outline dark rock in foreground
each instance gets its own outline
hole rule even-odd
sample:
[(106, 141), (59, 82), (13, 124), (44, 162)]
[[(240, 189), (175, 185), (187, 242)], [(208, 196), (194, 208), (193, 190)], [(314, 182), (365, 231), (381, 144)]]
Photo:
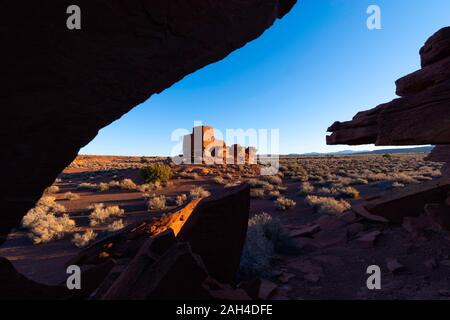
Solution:
[(22, 217), (36, 202), (44, 190), (76, 156), (79, 150), (94, 138), (100, 129), (108, 125), (154, 94), (159, 93), (191, 73), (209, 64), (220, 60), (259, 36), (279, 18), (283, 17), (295, 5), (296, 0), (200, 1), (168, 0), (105, 0), (93, 1), (81, 0), (76, 3), (81, 9), (81, 30), (68, 30), (66, 26), (67, 8), (73, 3), (57, 0), (28, 2), (26, 11), (21, 3), (12, 1), (3, 4), (0, 25), (2, 36), (2, 73), (4, 80), (0, 102), (3, 107), (0, 125), (2, 140), (0, 161), (2, 181), (14, 182), (0, 185), (0, 196), (3, 209), (0, 220), (0, 244), (12, 228), (18, 225)]

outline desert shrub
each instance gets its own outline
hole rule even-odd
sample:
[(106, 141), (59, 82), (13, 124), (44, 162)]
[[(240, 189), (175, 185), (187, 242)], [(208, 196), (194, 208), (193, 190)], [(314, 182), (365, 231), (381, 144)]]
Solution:
[(163, 195), (159, 195), (161, 196), (156, 196), (151, 198), (148, 203), (148, 209), (154, 211), (161, 211), (166, 209), (166, 197)]
[(147, 184), (142, 184), (137, 187), (137, 189), (139, 192), (146, 193), (151, 191), (154, 190), (154, 185), (151, 183), (145, 183)]
[(182, 195), (177, 195), (176, 200), (176, 202), (175, 200), (177, 206), (180, 206), (184, 204), (187, 200), (187, 195), (185, 194), (180, 194)]
[(177, 175), (180, 177), (186, 179), (190, 179), (195, 180), (199, 178), (199, 175), (197, 173), (193, 172), (182, 172)]
[(314, 192), (314, 187), (308, 182), (304, 182), (300, 185), (299, 190), (299, 195), (304, 196), (308, 195), (309, 194)]
[(37, 203), (37, 207), (39, 207), (43, 208), (47, 211), (53, 213), (61, 213), (66, 211), (65, 207), (63, 205), (59, 204), (56, 202), (56, 198), (51, 196), (43, 196)]
[(280, 197), (276, 199), (274, 203), (275, 203), (275, 207), (280, 210), (284, 210), (283, 211), (287, 210), (296, 205), (296, 202), (290, 199), (284, 197)]
[(107, 226), (107, 230), (111, 232), (117, 231), (122, 229), (124, 228), (124, 224), (122, 219), (119, 219), (114, 221)]
[(388, 180), (383, 180), (385, 181), (380, 181), (372, 185), (373, 187), (377, 187), (386, 190), (405, 187), (406, 186), (402, 183), (396, 181)]
[(229, 188), (238, 186), (243, 182), (239, 181), (234, 181), (236, 182), (231, 182), (226, 184), (225, 186), (224, 184), (224, 188)]
[(255, 179), (250, 179), (246, 182), (253, 188), (264, 188), (268, 186), (274, 187), (270, 185), (269, 182)]
[(215, 176), (217, 177), (213, 177), (215, 178), (213, 179), (216, 184), (224, 185), (225, 184), (224, 179), (222, 176)]
[(191, 190), (190, 191), (190, 199), (194, 199), (207, 197), (210, 196), (210, 192), (209, 192), (205, 190), (201, 187), (196, 187)]
[(141, 169), (141, 173), (142, 177), (146, 183), (158, 181), (162, 182), (166, 182), (170, 180), (173, 174), (172, 168), (169, 166), (162, 163), (153, 163), (155, 164), (150, 164), (150, 165)]
[(316, 210), (320, 213), (333, 214), (341, 213), (351, 208), (350, 204), (344, 200), (337, 200), (333, 198), (327, 197), (322, 197), (310, 195), (305, 198), (305, 202)]
[(264, 178), (271, 184), (274, 185), (281, 185), (282, 183), (282, 179), (278, 176), (268, 176)]
[(338, 193), (343, 197), (348, 198), (352, 198), (356, 199), (359, 198), (360, 194), (358, 190), (352, 187), (348, 186), (349, 187), (345, 187), (338, 189)]
[(44, 192), (44, 194), (52, 194), (57, 193), (61, 190), (60, 189), (58, 186), (54, 185), (47, 187)]
[(137, 185), (134, 182), (134, 181), (128, 178), (124, 178), (126, 179), (121, 180), (119, 185), (121, 189), (126, 190), (135, 190), (137, 189)]
[(338, 196), (339, 194), (338, 190), (335, 188), (330, 188), (322, 187), (317, 190), (316, 194), (320, 196)]
[(394, 188), (401, 188), (405, 187), (405, 185), (396, 181), (394, 181), (393, 183), (392, 181), (391, 187)]
[(277, 190), (273, 190), (275, 191), (270, 191), (269, 194), (269, 198), (272, 199), (276, 199), (280, 197), (281, 195), (279, 191)]
[(72, 231), (75, 227), (75, 221), (69, 218), (68, 214), (61, 214), (66, 210), (63, 206), (55, 203), (54, 197), (43, 197), (34, 208), (30, 209), (23, 218), (21, 223), (22, 227), (26, 228), (30, 230), (29, 236), (35, 244), (47, 243), (53, 240), (60, 239), (67, 233)]
[(388, 179), (387, 175), (382, 173), (369, 173), (366, 177), (367, 180), (371, 182), (376, 181), (382, 181)]
[(239, 274), (240, 279), (246, 279), (258, 277), (266, 277), (271, 276), (272, 270), (272, 263), (273, 257), (276, 252), (285, 253), (293, 253), (296, 249), (293, 241), (287, 233), (278, 219), (274, 219), (268, 214), (263, 212), (254, 216), (249, 219), (246, 240), (241, 259)]
[(260, 198), (264, 197), (264, 189), (259, 189), (259, 188), (257, 189), (251, 189), (250, 192), (250, 196), (253, 198)]
[(120, 182), (116, 180), (113, 180), (107, 183), (104, 183), (108, 186), (108, 190), (110, 188), (120, 188)]
[(80, 196), (77, 194), (71, 192), (67, 192), (64, 194), (64, 198), (70, 201), (76, 200), (80, 199)]
[(290, 178), (295, 181), (307, 182), (309, 179), (310, 178), (306, 175), (294, 175)]
[(77, 189), (90, 190), (94, 191), (98, 190), (98, 188), (97, 184), (93, 183), (85, 182), (78, 184)]
[(111, 184), (107, 183), (102, 182), (97, 185), (97, 191), (104, 192), (108, 191), (110, 189), (110, 185)]
[(100, 204), (94, 204), (93, 209), (93, 210), (90, 214), (89, 219), (90, 217), (90, 226), (94, 226), (108, 222), (113, 219), (115, 218), (122, 217), (124, 214), (124, 210), (122, 209), (118, 206), (113, 206), (105, 207), (103, 203), (98, 203)]
[(410, 176), (404, 173), (393, 173), (389, 178), (389, 180), (396, 181), (402, 183), (416, 183), (419, 182)]
[(76, 246), (80, 248), (87, 246), (90, 243), (96, 238), (97, 234), (91, 229), (87, 229), (83, 234), (77, 233), (75, 233), (73, 237), (72, 242)]

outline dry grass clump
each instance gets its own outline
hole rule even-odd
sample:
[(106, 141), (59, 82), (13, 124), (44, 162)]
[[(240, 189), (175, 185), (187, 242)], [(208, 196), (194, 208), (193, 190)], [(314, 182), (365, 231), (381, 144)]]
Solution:
[(69, 218), (68, 214), (62, 214), (65, 210), (64, 206), (57, 204), (54, 197), (46, 196), (39, 200), (36, 206), (30, 210), (28, 212), (23, 218), (21, 223), (22, 227), (26, 228), (30, 230), (29, 236), (32, 240), (34, 244), (38, 244), (50, 242), (50, 241), (63, 238), (65, 234), (72, 231), (75, 227), (75, 221)]
[(232, 182), (226, 184), (225, 186), (224, 184), (224, 188), (229, 188), (238, 186), (242, 184), (242, 181), (238, 181), (240, 180)]
[(123, 229), (125, 226), (122, 219), (119, 219), (114, 221), (107, 226), (107, 230), (111, 232), (114, 232)]
[(305, 196), (314, 192), (314, 186), (310, 185), (312, 184), (308, 182), (303, 182), (300, 186), (298, 191), (299, 195), (304, 196)]
[(215, 178), (213, 179), (216, 184), (223, 185), (227, 183), (225, 182), (223, 177), (221, 176), (215, 176), (217, 177), (213, 177)]
[(258, 189), (251, 189), (250, 192), (250, 197), (255, 198), (260, 198), (264, 197), (264, 189), (256, 188)]
[(77, 194), (71, 192), (67, 192), (64, 194), (64, 198), (70, 201), (72, 201), (80, 199), (80, 196)]
[(269, 183), (273, 185), (282, 185), (282, 179), (278, 176), (267, 176), (263, 178)]
[(148, 209), (152, 211), (162, 211), (166, 209), (167, 208), (166, 203), (166, 197), (163, 195), (159, 195), (161, 196), (155, 196), (151, 198), (150, 199), (148, 203)]
[(85, 182), (78, 184), (77, 189), (91, 190), (94, 191), (98, 190), (98, 188), (97, 184), (93, 183)]
[(305, 202), (316, 210), (320, 213), (331, 214), (336, 214), (341, 213), (350, 209), (351, 205), (347, 201), (343, 200), (337, 200), (333, 198), (329, 197), (323, 197), (310, 195), (305, 198)]
[(87, 229), (83, 234), (77, 233), (74, 234), (72, 241), (72, 243), (79, 248), (85, 247), (95, 239), (97, 235), (92, 229)]
[(116, 188), (126, 190), (136, 190), (140, 191), (140, 186), (137, 186), (131, 179), (127, 178), (124, 179), (120, 181), (113, 180), (107, 183), (106, 182), (102, 182), (97, 184), (96, 183), (84, 182), (79, 184), (77, 188), (86, 190), (104, 192), (108, 191), (112, 188)]
[(268, 195), (270, 199), (276, 199), (280, 197), (281, 196), (280, 191), (276, 190), (272, 191), (270, 191)]
[(276, 208), (284, 211), (289, 209), (295, 206), (296, 204), (296, 202), (290, 199), (283, 197), (278, 197), (274, 202)]
[(44, 192), (44, 194), (52, 194), (57, 193), (61, 190), (60, 189), (58, 186), (54, 185), (47, 187)]
[(134, 182), (134, 181), (128, 178), (124, 178), (126, 179), (121, 180), (119, 184), (119, 187), (124, 190), (137, 190), (138, 188), (138, 187)]
[(182, 205), (186, 202), (188, 197), (187, 196), (186, 194), (180, 194), (182, 195), (177, 195), (176, 198), (175, 202), (177, 206), (181, 206)]
[(210, 192), (205, 190), (201, 187), (196, 187), (191, 190), (190, 191), (190, 197), (191, 201), (193, 199), (202, 198), (210, 196)]
[(195, 180), (199, 178), (199, 175), (197, 173), (193, 172), (181, 172), (177, 175), (181, 178), (186, 179), (190, 179)]
[(338, 191), (339, 195), (345, 198), (351, 198), (355, 199), (359, 198), (360, 194), (360, 192), (356, 189), (352, 187), (348, 186), (336, 190)]
[(124, 214), (124, 210), (122, 209), (118, 206), (113, 206), (105, 207), (103, 203), (93, 204), (93, 210), (90, 214), (89, 219), (90, 217), (90, 225), (92, 226), (96, 226), (110, 221), (115, 218), (122, 217)]
[(279, 220), (273, 218), (268, 214), (263, 212), (254, 216), (249, 219), (246, 240), (242, 254), (239, 273), (239, 278), (244, 279), (257, 278), (271, 276), (272, 272), (272, 263), (274, 254), (278, 252), (283, 253), (293, 253), (296, 249), (290, 236), (287, 234)]

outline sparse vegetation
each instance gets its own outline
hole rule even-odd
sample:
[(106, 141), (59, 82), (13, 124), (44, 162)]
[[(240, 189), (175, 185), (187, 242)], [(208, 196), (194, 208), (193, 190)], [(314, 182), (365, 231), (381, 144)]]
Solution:
[(70, 192), (66, 192), (64, 195), (64, 198), (70, 201), (72, 201), (80, 199), (80, 196), (78, 194)]
[(47, 187), (44, 192), (44, 194), (54, 194), (59, 192), (60, 190), (60, 188), (58, 186), (54, 185)]
[(301, 196), (305, 196), (313, 192), (314, 192), (314, 186), (313, 186), (308, 182), (304, 182), (300, 185), (299, 189), (299, 193)]
[(296, 202), (290, 199), (283, 197), (279, 197), (274, 202), (277, 209), (285, 211), (295, 206), (296, 204)]
[(187, 195), (185, 194), (180, 194), (182, 195), (177, 195), (176, 200), (176, 205), (179, 206), (183, 205), (187, 200)]
[(159, 195), (161, 196), (155, 196), (151, 198), (150, 199), (148, 203), (148, 209), (152, 211), (162, 211), (166, 209), (166, 197), (163, 195)]
[(245, 279), (260, 277), (266, 277), (271, 276), (272, 270), (272, 263), (273, 257), (276, 252), (285, 253), (290, 253), (295, 251), (296, 249), (290, 236), (287, 234), (279, 220), (273, 218), (268, 214), (263, 212), (249, 219), (247, 235), (245, 244), (242, 255), (239, 274), (240, 278)]
[(141, 169), (141, 173), (142, 177), (146, 183), (159, 181), (162, 182), (166, 182), (170, 180), (173, 174), (172, 168), (169, 166), (162, 163), (155, 163), (153, 164), (149, 164), (148, 166)]
[(118, 206), (111, 206), (105, 207), (104, 203), (99, 203), (94, 205), (93, 206), (93, 210), (90, 214), (89, 219), (90, 217), (90, 225), (92, 226), (96, 226), (100, 224), (106, 223), (111, 221), (112, 219), (122, 217), (124, 214), (124, 210), (122, 209)]
[(350, 205), (347, 201), (343, 200), (337, 200), (333, 198), (329, 197), (323, 197), (310, 195), (305, 198), (305, 202), (316, 210), (320, 213), (331, 214), (338, 214), (350, 209)]
[(125, 225), (124, 224), (122, 219), (119, 219), (114, 221), (107, 226), (107, 230), (111, 232), (114, 232), (123, 229)]
[(250, 192), (250, 196), (253, 198), (260, 198), (264, 197), (264, 189), (259, 189), (259, 188), (257, 189), (251, 189)]
[(201, 187), (196, 187), (191, 190), (190, 191), (190, 199), (194, 199), (207, 197), (210, 196), (210, 192), (205, 190)]
[(73, 237), (72, 242), (76, 246), (80, 248), (84, 247), (91, 243), (96, 238), (97, 234), (91, 229), (87, 229), (83, 234), (79, 233), (75, 233)]
[(40, 199), (35, 207), (28, 211), (28, 212), (23, 218), (21, 223), (22, 227), (30, 230), (29, 236), (32, 240), (34, 244), (38, 244), (50, 242), (50, 241), (60, 239), (67, 233), (72, 231), (75, 227), (75, 221), (71, 219), (68, 214), (63, 213), (65, 210), (64, 206), (56, 203), (54, 197), (46, 196)]

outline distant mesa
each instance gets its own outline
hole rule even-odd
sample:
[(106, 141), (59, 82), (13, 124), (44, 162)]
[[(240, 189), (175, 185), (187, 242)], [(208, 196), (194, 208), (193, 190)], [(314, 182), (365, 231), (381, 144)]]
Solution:
[(256, 153), (257, 149), (254, 147), (244, 147), (238, 144), (234, 144), (228, 147), (224, 141), (216, 139), (214, 136), (214, 128), (210, 126), (198, 126), (193, 128), (192, 133), (184, 136), (183, 143), (183, 162), (186, 164), (257, 164)]

